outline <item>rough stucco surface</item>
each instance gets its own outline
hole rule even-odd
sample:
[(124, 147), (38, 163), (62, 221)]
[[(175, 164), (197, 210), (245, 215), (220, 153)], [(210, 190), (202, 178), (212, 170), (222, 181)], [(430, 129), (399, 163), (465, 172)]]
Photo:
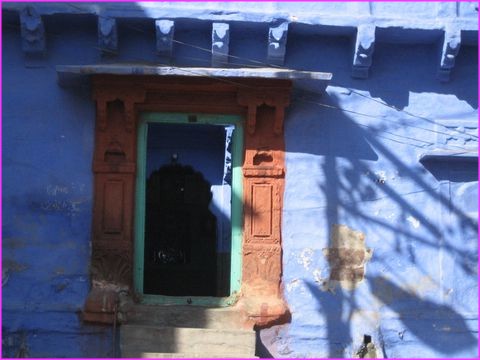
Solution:
[[(316, 82), (307, 83), (309, 91), (296, 87), (285, 121), (286, 177), (282, 223), (283, 259), (283, 291), (292, 315), (291, 323), (262, 330), (259, 336), (269, 354), (280, 357), (351, 357), (357, 352), (365, 335), (370, 335), (380, 357), (476, 357), (478, 326), (477, 213), (477, 163), (449, 157), (421, 163), (422, 154), (435, 149), (477, 149), (477, 46), (476, 3), (454, 3), (329, 3), (307, 4), (269, 3), (257, 5), (258, 11), (244, 12), (238, 4), (170, 4), (162, 7), (152, 3), (110, 6), (108, 16), (160, 18), (200, 18), (205, 22), (183, 20), (175, 25), (175, 39), (210, 49), (212, 21), (231, 22), (229, 51), (233, 55), (265, 62), (269, 28), (281, 20), (290, 21), (284, 62), (286, 68), (334, 73), (333, 79), (323, 95), (315, 93)], [(39, 60), (24, 56), (16, 11), (23, 4), (4, 4), (3, 27), (3, 224), (2, 235), (3, 265), (3, 355), (13, 357), (23, 350), (35, 357), (85, 357), (112, 356), (112, 327), (86, 326), (77, 318), (89, 289), (90, 242), (92, 209), (92, 158), (95, 111), (89, 88), (63, 89), (56, 84), (55, 64), (80, 65), (102, 63), (98, 49), (96, 4), (82, 15), (45, 15), (46, 56)], [(124, 20), (118, 24), (118, 54), (112, 61), (157, 62), (154, 21)], [(378, 25), (369, 78), (361, 80), (351, 78), (356, 26), (369, 21)], [(448, 83), (441, 83), (436, 77), (441, 61), (443, 34), (446, 24), (462, 31), (462, 42)], [(360, 249), (363, 254), (361, 279), (354, 276), (354, 286), (343, 286), (332, 279), (332, 269), (350, 264), (345, 254), (332, 261), (332, 249)], [(211, 58), (208, 52), (174, 43), (172, 56), (174, 65), (209, 66)], [(352, 248), (335, 240), (345, 231), (358, 240)], [(48, 14), (55, 5), (41, 4), (39, 11)], [(62, 12), (83, 12), (61, 5)], [(236, 57), (232, 63), (245, 63)]]
[[(60, 62), (92, 61), (88, 33), (81, 36), (71, 34), (54, 43), (50, 60), (41, 62), (38, 67), (28, 63), (21, 52), (19, 35), (14, 28), (7, 27), (4, 21), (3, 38), (3, 153), (3, 217), (2, 239), (4, 284), (2, 290), (3, 356), (14, 357), (23, 343), (29, 356), (46, 357), (86, 357), (106, 356), (110, 354), (112, 328), (82, 325), (77, 313), (82, 307), (89, 288), (89, 267), (92, 200), (92, 165), (94, 106), (88, 91), (67, 92), (58, 87), (54, 79), (56, 75), (51, 65)], [(77, 47), (86, 49), (79, 54)], [(76, 45), (69, 42), (74, 37)]]

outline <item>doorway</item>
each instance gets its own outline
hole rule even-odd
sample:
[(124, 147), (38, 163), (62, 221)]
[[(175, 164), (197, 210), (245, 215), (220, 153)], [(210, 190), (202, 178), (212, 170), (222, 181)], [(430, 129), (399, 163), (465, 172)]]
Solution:
[(240, 116), (143, 113), (139, 125), (135, 233), (135, 288), (146, 302), (179, 304), (184, 303), (200, 305), (227, 302), (230, 296), (239, 288), (240, 282), (241, 202), (242, 180), (241, 176), (242, 132)]

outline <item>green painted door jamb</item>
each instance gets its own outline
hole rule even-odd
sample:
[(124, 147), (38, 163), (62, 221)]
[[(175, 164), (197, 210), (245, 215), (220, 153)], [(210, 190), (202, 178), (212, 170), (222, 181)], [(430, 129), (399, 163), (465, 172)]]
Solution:
[(134, 285), (135, 293), (139, 295), (143, 295), (143, 281), (144, 259), (144, 239), (145, 217), (145, 211), (146, 173), (146, 148), (148, 131), (148, 127), (146, 121), (140, 121), (138, 129), (137, 144), (137, 165), (136, 180), (135, 203), (134, 234)]
[[(154, 304), (190, 304), (200, 306), (228, 306), (236, 303), (241, 285), (241, 269), (242, 265), (241, 246), (243, 234), (243, 176), (242, 172), (243, 156), (243, 120), (241, 116), (235, 115), (216, 115), (201, 114), (193, 115), (195, 122), (191, 123), (192, 115), (181, 113), (149, 113), (141, 114), (138, 128), (137, 145), (137, 164), (134, 238), (134, 290), (143, 303)], [(218, 125), (234, 125), (232, 153), (231, 228), (231, 259), (230, 282), (230, 296), (221, 298), (211, 297), (196, 297), (152, 295), (143, 294), (144, 260), (145, 197), (146, 177), (146, 154), (148, 127), (148, 123), (161, 123), (197, 125), (203, 124)]]

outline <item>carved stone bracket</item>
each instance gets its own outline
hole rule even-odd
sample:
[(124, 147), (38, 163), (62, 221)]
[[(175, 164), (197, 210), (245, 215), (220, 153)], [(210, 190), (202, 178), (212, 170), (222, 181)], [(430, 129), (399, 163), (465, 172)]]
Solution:
[(98, 43), (103, 55), (104, 54), (115, 54), (117, 50), (118, 45), (117, 24), (115, 19), (110, 17), (102, 16), (98, 16)]
[(175, 25), (174, 21), (170, 20), (163, 19), (155, 20), (156, 36), (156, 44), (157, 54), (162, 58), (166, 59), (170, 61), (172, 55), (174, 31)]
[(35, 9), (31, 6), (26, 6), (20, 13), (21, 34), (22, 38), (22, 49), (25, 53), (31, 55), (38, 54), (42, 55), (45, 51), (45, 31), (42, 19)]
[(286, 51), (287, 36), (288, 30), (288, 22), (285, 21), (276, 26), (269, 27), (268, 44), (268, 50), (267, 59), (270, 64), (279, 65), (283, 65)]
[(212, 67), (219, 67), (224, 66), (228, 63), (229, 57), (229, 24), (225, 23), (212, 23)]
[(442, 52), (441, 57), (440, 66), (438, 70), (437, 76), (441, 82), (446, 82), (450, 81), (450, 76), (453, 69), (455, 65), (455, 60), (457, 55), (458, 55), (461, 44), (461, 30), (452, 26), (449, 26), (444, 33), (444, 39), (442, 47)]
[(372, 24), (365, 25), (360, 25), (357, 29), (357, 33), (355, 45), (353, 62), (352, 71), (352, 77), (357, 78), (364, 79), (368, 78), (369, 74), (369, 70), (372, 64), (372, 60), (374, 51), (375, 43), (375, 33), (376, 27)]
[(289, 104), (289, 93), (281, 90), (282, 89), (268, 89), (264, 88), (246, 89), (241, 88), (237, 94), (237, 101), (239, 104), (248, 108), (247, 127), (248, 134), (254, 134), (256, 127), (257, 108), (264, 104), (275, 108), (276, 113), (274, 127), (273, 129), (275, 134), (280, 135), (283, 131), (284, 110)]

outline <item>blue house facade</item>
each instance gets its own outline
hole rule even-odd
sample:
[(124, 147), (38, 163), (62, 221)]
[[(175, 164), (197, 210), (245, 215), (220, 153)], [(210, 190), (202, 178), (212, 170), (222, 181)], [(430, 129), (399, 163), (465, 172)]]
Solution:
[[(123, 325), (121, 311), (111, 302), (234, 308), (242, 303), (247, 325), (256, 331), (256, 355), (262, 357), (363, 357), (368, 354), (386, 358), (441, 357), (478, 357), (478, 7), (476, 2), (340, 2), (336, 3), (242, 2), (216, 3), (2, 3), (2, 165), (2, 357), (120, 357), (118, 331)], [(159, 174), (182, 174), (182, 206), (178, 206), (176, 191)], [(252, 262), (248, 246), (260, 239), (266, 248)], [(102, 119), (125, 121), (125, 130), (110, 127), (102, 134)], [(176, 263), (197, 264), (174, 278), (168, 276)], [(102, 251), (112, 251), (108, 266), (101, 268), (95, 256)], [(195, 212), (187, 226), (172, 215)], [(128, 247), (126, 261), (112, 243)], [(207, 245), (184, 245), (187, 240), (201, 238)], [(132, 94), (144, 84), (147, 89), (138, 99)], [(113, 169), (125, 175), (102, 178)], [(201, 110), (203, 103), (225, 111)], [(121, 170), (124, 162), (134, 164), (131, 170)], [(108, 277), (113, 265), (120, 277)], [(158, 205), (153, 199), (161, 193), (164, 199)], [(257, 285), (255, 274), (265, 276)]]

